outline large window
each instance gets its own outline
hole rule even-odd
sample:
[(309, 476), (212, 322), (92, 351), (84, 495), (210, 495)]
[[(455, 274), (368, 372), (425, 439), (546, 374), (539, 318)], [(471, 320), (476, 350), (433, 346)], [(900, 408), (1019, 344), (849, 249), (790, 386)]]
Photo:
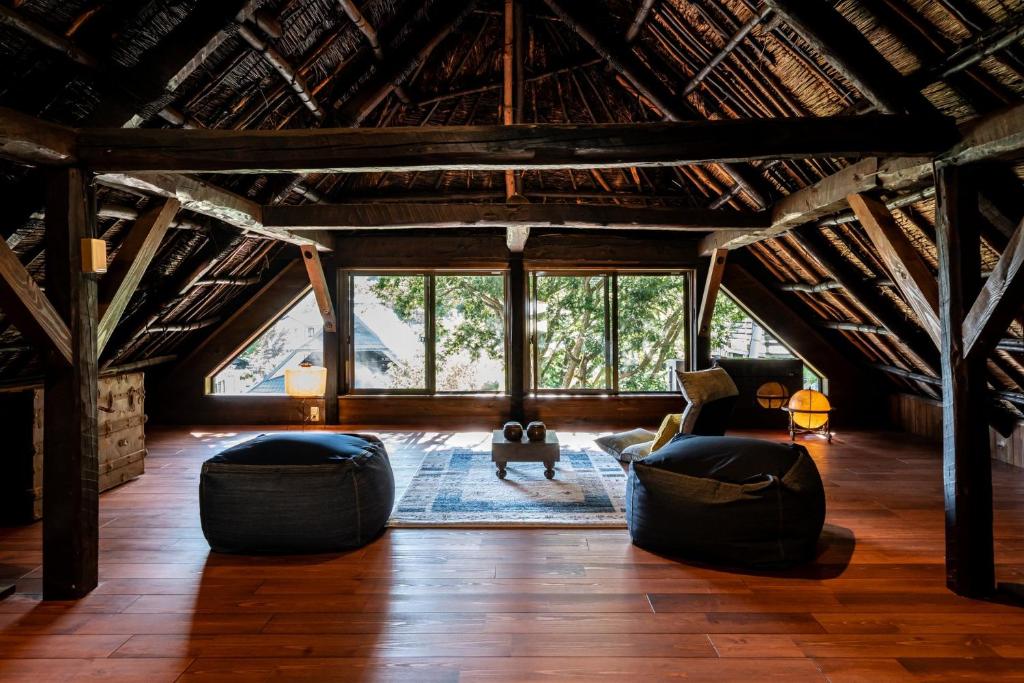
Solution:
[(352, 380), (355, 391), (435, 393), (439, 392), (501, 392), (505, 390), (506, 307), (505, 279), (502, 274), (486, 273), (390, 274), (352, 274), (350, 281), (352, 320)]
[(315, 365), (323, 365), (323, 320), (313, 293), (309, 292), (257, 337), (222, 369), (210, 378), (210, 393), (232, 395), (271, 394), (284, 394), (284, 374), (286, 369), (295, 368), (307, 361)]
[(532, 353), (534, 389), (538, 391), (589, 392), (655, 392), (672, 390), (666, 369), (668, 360), (687, 359), (688, 317), (688, 277), (681, 273), (535, 273), (532, 278)]

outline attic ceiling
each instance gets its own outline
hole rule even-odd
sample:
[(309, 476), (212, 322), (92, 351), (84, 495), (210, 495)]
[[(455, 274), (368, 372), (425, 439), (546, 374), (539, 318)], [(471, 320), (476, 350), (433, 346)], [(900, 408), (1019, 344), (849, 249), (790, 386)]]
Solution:
[[(500, 0), (461, 1), (357, 0), (181, 0), (0, 0), (0, 105), (67, 125), (263, 129), (501, 124), (503, 4)], [(522, 93), (515, 115), (523, 123), (589, 123), (816, 116), (865, 113), (879, 109), (876, 100), (768, 5), (742, 0), (525, 0), (522, 4)], [(915, 341), (922, 329), (859, 223), (848, 210), (734, 252), (733, 258), (808, 320), (815, 321), (838, 350), (888, 370), (885, 376), (903, 389), (936, 397), (935, 368)], [(865, 0), (829, 2), (895, 68), (910, 100), (962, 122), (1021, 100), (1024, 95), (1024, 0)], [(182, 211), (119, 324), (102, 362), (108, 367), (181, 353), (266, 282), (295, 247), (238, 230), (209, 217)], [(844, 160), (823, 159), (653, 168), (525, 171), (518, 189), (531, 202), (717, 208), (756, 211), (845, 167)], [(401, 172), (211, 176), (207, 180), (264, 204), (388, 201), (505, 202), (505, 179), (502, 171)], [(43, 287), (42, 172), (0, 160), (0, 231)], [(993, 165), (982, 172), (987, 195), (981, 230), (986, 268), (992, 266), (1024, 213), (1019, 167)], [(933, 190), (924, 186), (908, 196), (885, 197), (902, 229), (927, 262), (935, 267)], [(156, 200), (142, 192), (98, 186), (99, 234), (110, 244), (111, 258), (138, 214)], [(1019, 397), (1024, 386), (1023, 317), (1018, 317), (989, 361), (992, 388)], [(0, 375), (7, 380), (40, 373), (38, 355), (11, 324), (0, 320)]]

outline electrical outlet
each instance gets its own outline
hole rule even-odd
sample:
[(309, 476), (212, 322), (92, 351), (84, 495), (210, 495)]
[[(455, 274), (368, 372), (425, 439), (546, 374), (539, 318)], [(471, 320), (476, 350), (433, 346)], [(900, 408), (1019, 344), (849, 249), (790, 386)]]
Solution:
[(320, 411), (318, 406), (309, 406), (309, 418), (311, 422), (318, 422), (320, 418)]

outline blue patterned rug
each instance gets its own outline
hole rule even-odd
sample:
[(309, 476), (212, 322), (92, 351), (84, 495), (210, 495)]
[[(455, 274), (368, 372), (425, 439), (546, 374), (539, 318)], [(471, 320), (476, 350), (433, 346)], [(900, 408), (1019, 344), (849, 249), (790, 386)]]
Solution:
[(545, 479), (543, 463), (508, 463), (506, 480), (498, 479), (489, 452), (458, 448), (429, 452), (396, 506), (388, 525), (394, 527), (451, 526), (476, 527), (486, 526), (577, 527), (625, 527), (625, 473), (618, 462), (606, 454), (594, 452), (563, 450), (553, 480)]

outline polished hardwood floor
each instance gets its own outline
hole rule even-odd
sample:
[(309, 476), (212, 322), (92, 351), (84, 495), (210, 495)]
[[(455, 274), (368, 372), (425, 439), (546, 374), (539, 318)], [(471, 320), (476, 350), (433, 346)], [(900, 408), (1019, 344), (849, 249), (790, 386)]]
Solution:
[[(0, 680), (215, 681), (303, 680), (453, 682), (592, 681), (808, 681), (999, 680), (1024, 679), (1024, 608), (960, 598), (944, 589), (941, 471), (937, 446), (902, 434), (841, 433), (835, 443), (808, 442), (826, 483), (829, 509), (820, 557), (814, 564), (784, 573), (741, 573), (675, 561), (632, 547), (624, 530), (394, 529), (364, 549), (334, 556), (254, 557), (210, 554), (198, 524), (197, 486), (200, 463), (226, 444), (248, 437), (253, 429), (189, 430), (150, 430), (147, 475), (101, 496), (101, 584), (92, 595), (75, 603), (40, 602), (40, 525), (0, 530), (0, 582), (16, 578), (18, 593), (0, 603)], [(1024, 581), (1024, 471), (994, 462), (998, 572), (1002, 581)], [(407, 481), (426, 449), (486, 439), (486, 434), (383, 433), (401, 482)], [(569, 440), (582, 445), (593, 435), (576, 434)]]

